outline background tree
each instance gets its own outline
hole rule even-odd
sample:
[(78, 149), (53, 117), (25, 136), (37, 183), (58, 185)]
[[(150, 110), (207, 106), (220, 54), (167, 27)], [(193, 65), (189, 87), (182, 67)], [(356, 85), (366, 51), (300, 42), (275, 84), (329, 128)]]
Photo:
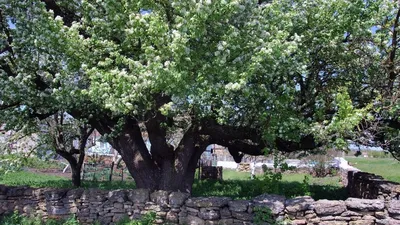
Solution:
[[(288, 152), (314, 149), (322, 144), (316, 142), (325, 138), (325, 124), (337, 124), (349, 117), (359, 121), (361, 116), (351, 117), (369, 101), (356, 102), (366, 93), (360, 90), (365, 79), (377, 71), (366, 67), (366, 62), (376, 66), (375, 58), (359, 57), (358, 51), (366, 51), (368, 56), (374, 53), (365, 40), (376, 37), (370, 29), (391, 13), (391, 7), (380, 7), (391, 2), (386, 0), (366, 1), (324, 0), (300, 1), (199, 1), (80, 1), (30, 0), (18, 1), (8, 0), (1, 4), (1, 46), (0, 77), (1, 121), (7, 121), (7, 129), (19, 129), (34, 118), (44, 119), (57, 112), (64, 111), (78, 119), (84, 119), (104, 136), (121, 155), (137, 186), (142, 188), (191, 191), (197, 161), (207, 145), (214, 143), (226, 146), (236, 161), (240, 161), (244, 154), (259, 155), (273, 149)], [(337, 95), (339, 87), (349, 87), (342, 95), (349, 97), (351, 113), (338, 113), (340, 107), (349, 112)], [(168, 140), (176, 130), (182, 132), (178, 146), (172, 146)], [(147, 149), (142, 137), (141, 127), (147, 131), (152, 148)], [(336, 129), (331, 129), (328, 133), (336, 133)]]
[[(355, 52), (360, 63), (364, 64), (364, 70), (360, 70), (359, 73), (362, 78), (359, 83), (353, 83), (346, 100), (342, 98), (347, 106), (347, 114), (351, 117), (361, 117), (360, 123), (356, 122), (348, 123), (346, 138), (352, 139), (357, 143), (369, 146), (374, 146), (378, 145), (392, 153), (396, 159), (400, 159), (400, 149), (399, 90), (399, 57), (398, 51), (400, 38), (398, 33), (400, 14), (400, 6), (398, 1), (382, 2), (381, 7), (385, 9), (387, 13), (375, 18), (376, 22), (370, 29), (371, 34), (358, 38), (349, 38), (348, 41), (352, 48)], [(356, 112), (355, 108), (362, 108), (364, 113)], [(346, 125), (341, 124), (342, 128)]]
[(53, 150), (59, 155), (69, 162), (71, 173), (72, 182), (75, 187), (81, 186), (81, 172), (85, 157), (85, 151), (94, 144), (88, 140), (94, 129), (88, 125), (77, 120), (65, 113), (58, 113), (47, 118), (39, 125), (40, 127), (39, 139), (40, 138), (39, 144), (42, 149), (46, 149)]

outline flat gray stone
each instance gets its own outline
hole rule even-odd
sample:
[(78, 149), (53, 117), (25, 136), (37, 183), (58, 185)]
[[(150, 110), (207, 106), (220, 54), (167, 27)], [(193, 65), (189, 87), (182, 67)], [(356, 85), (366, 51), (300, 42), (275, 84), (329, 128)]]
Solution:
[(379, 211), (384, 209), (384, 202), (383, 200), (375, 199), (364, 199), (352, 198), (348, 198), (345, 202), (347, 208), (356, 210), (357, 211)]
[(231, 198), (223, 197), (197, 197), (193, 198), (189, 198), (185, 203), (186, 206), (193, 207), (201, 207), (205, 208), (210, 207), (219, 207), (227, 206), (229, 201), (231, 200)]
[(347, 225), (348, 223), (344, 221), (323, 221), (317, 224), (321, 225)]
[(314, 208), (315, 212), (319, 215), (338, 215), (346, 211), (346, 206), (344, 202), (343, 201), (323, 200), (319, 200), (314, 203)]
[(374, 220), (358, 220), (356, 221), (351, 221), (350, 220), (349, 225), (373, 225), (375, 224)]
[(206, 208), (201, 208), (199, 214), (198, 212), (198, 216), (202, 219), (207, 220), (215, 220), (220, 219), (220, 212), (216, 210), (210, 210)]
[(388, 212), (391, 214), (395, 214), (399, 215), (400, 213), (400, 200), (390, 200), (388, 204)]
[(400, 225), (400, 220), (396, 220), (391, 218), (388, 218), (386, 219), (379, 220), (378, 218), (375, 222), (377, 225)]
[(8, 192), (9, 187), (4, 185), (0, 185), (0, 195), (6, 195)]
[(177, 192), (173, 192), (169, 194), (169, 204), (173, 207), (178, 207), (183, 205), (186, 200), (187, 200), (190, 195), (189, 193)]
[(305, 197), (298, 197), (291, 199), (286, 200), (285, 204), (286, 206), (286, 210), (290, 213), (302, 212), (305, 211), (309, 210), (315, 201), (311, 197), (307, 196), (303, 196)]
[(149, 201), (150, 191), (147, 189), (135, 189), (128, 191), (127, 195), (129, 200), (134, 203), (144, 203), (148, 201)]
[(229, 218), (231, 218), (232, 217), (231, 212), (228, 208), (229, 207), (225, 207), (221, 209), (220, 210), (220, 214), (222, 219)]
[(238, 212), (243, 212), (247, 211), (249, 204), (250, 206), (250, 201), (246, 200), (234, 200), (236, 201), (231, 201), (228, 203), (230, 212), (231, 211)]
[(155, 203), (161, 205), (168, 205), (168, 201), (169, 193), (168, 191), (158, 190), (160, 191), (156, 191), (150, 194), (150, 200)]
[(89, 189), (83, 191), (81, 198), (82, 200), (86, 200), (90, 202), (102, 202), (106, 200), (106, 191), (101, 190), (93, 188), (89, 188)]
[(66, 195), (68, 199), (77, 199), (81, 198), (82, 194), (83, 194), (84, 190), (83, 188), (78, 188), (76, 189), (72, 189), (68, 191)]
[(46, 191), (44, 194), (47, 201), (55, 201), (59, 200), (64, 197), (67, 193), (68, 190), (65, 190), (61, 189), (59, 190), (54, 190)]
[(47, 206), (47, 211), (49, 215), (56, 215), (54, 216), (61, 215), (68, 215), (70, 213), (68, 208), (63, 207), (49, 206)]
[(248, 221), (252, 221), (254, 217), (254, 215), (249, 213), (243, 212), (232, 212), (232, 217), (239, 220)]
[[(2, 190), (3, 188), (2, 192), (6, 192), (6, 195), (9, 197), (16, 197), (23, 196), (26, 190), (30, 188), (28, 187), (22, 186), (20, 187), (14, 187), (4, 188), (3, 186)], [(56, 190), (52, 190), (56, 192), (58, 191)]]
[(178, 214), (179, 213), (170, 211), (166, 214), (166, 220), (169, 222), (174, 223), (178, 223), (179, 219)]
[(265, 207), (270, 208), (273, 214), (276, 215), (282, 212), (285, 208), (285, 204), (286, 198), (282, 196), (278, 195), (270, 194), (264, 194), (259, 196), (258, 196), (253, 199), (254, 207)]
[(188, 215), (187, 217), (183, 217), (179, 218), (179, 224), (192, 225), (205, 225), (205, 221), (202, 219), (196, 216)]
[(111, 201), (115, 201), (121, 203), (122, 203), (128, 200), (126, 191), (124, 190), (113, 190), (115, 191), (110, 191), (108, 194), (108, 200)]
[(343, 217), (347, 217), (358, 216), (362, 216), (362, 214), (360, 213), (348, 210), (348, 211), (343, 212), (341, 215)]

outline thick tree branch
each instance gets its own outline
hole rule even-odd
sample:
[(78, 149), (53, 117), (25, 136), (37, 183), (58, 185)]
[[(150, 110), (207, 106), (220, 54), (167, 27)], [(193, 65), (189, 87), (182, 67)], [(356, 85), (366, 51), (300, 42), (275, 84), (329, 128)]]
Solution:
[(156, 101), (156, 105), (155, 110), (150, 111), (146, 114), (147, 119), (145, 123), (148, 134), (149, 139), (152, 145), (150, 150), (152, 155), (153, 159), (155, 159), (158, 165), (161, 165), (163, 160), (167, 158), (173, 158), (174, 156), (173, 150), (174, 150), (173, 146), (168, 143), (166, 138), (167, 136), (167, 123), (169, 123), (169, 119), (161, 113), (158, 109), (163, 105), (169, 102), (170, 98), (166, 96), (160, 94), (155, 97)]
[(213, 138), (217, 138), (219, 140), (223, 141), (227, 141), (239, 139), (240, 140), (244, 139), (248, 139), (254, 142), (260, 142), (261, 140), (261, 135), (259, 131), (257, 129), (248, 127), (237, 127), (226, 125), (221, 125), (215, 120), (211, 118), (207, 118), (202, 120), (200, 133), (205, 135), (209, 135)]
[(20, 103), (18, 102), (14, 102), (16, 103), (4, 104), (0, 104), (0, 110), (5, 110), (7, 109), (16, 107), (20, 105)]
[(247, 127), (236, 127), (225, 125), (220, 125), (212, 120), (208, 120), (207, 122), (203, 123), (200, 132), (201, 134), (210, 136), (210, 144), (213, 143), (227, 147), (236, 162), (240, 162), (244, 154), (255, 155), (261, 155), (265, 154), (264, 149), (274, 147), (279, 151), (288, 153), (298, 151), (315, 149), (320, 146), (311, 135), (301, 137), (299, 142), (290, 141), (280, 138), (276, 138), (275, 143), (263, 143), (261, 134), (258, 130)]
[(389, 73), (388, 85), (387, 92), (388, 94), (392, 93), (394, 82), (397, 76), (397, 72), (395, 70), (395, 63), (396, 53), (398, 46), (398, 39), (397, 37), (399, 24), (400, 14), (400, 9), (398, 9), (394, 22), (393, 26), (392, 37), (391, 49), (389, 55), (389, 57), (386, 63), (387, 63), (387, 69)]
[(72, 11), (64, 7), (61, 7), (59, 3), (62, 1), (52, 0), (41, 0), (45, 3), (46, 7), (47, 10), (51, 10), (54, 12), (54, 16), (59, 16), (63, 18), (64, 25), (69, 26), (71, 26), (73, 21), (78, 21), (79, 19), (79, 17)]

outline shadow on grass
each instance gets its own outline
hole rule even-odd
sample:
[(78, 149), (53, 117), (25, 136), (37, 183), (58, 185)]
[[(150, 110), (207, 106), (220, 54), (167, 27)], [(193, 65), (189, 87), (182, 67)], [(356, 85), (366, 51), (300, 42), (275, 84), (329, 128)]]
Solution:
[[(312, 184), (306, 187), (303, 183), (296, 181), (283, 181), (279, 182), (279, 186), (274, 190), (275, 184), (267, 183), (262, 180), (226, 180), (220, 181), (206, 180), (200, 181), (196, 180), (193, 186), (192, 192), (192, 196), (221, 196), (230, 197), (236, 199), (250, 199), (256, 196), (266, 193), (273, 193), (285, 196), (289, 198), (300, 196), (309, 195), (316, 200), (321, 199), (338, 200), (342, 200), (347, 198), (346, 188), (334, 185), (318, 184)], [(64, 177), (46, 175), (22, 171), (0, 175), (0, 184), (4, 184), (10, 186), (29, 186), (39, 188), (73, 188), (71, 180)], [(134, 189), (136, 184), (132, 181), (84, 181), (82, 187), (85, 188), (97, 188), (105, 190), (126, 189)]]
[(192, 195), (197, 197), (202, 196), (221, 196), (230, 197), (236, 199), (250, 199), (265, 193), (272, 193), (286, 196), (288, 198), (299, 196), (309, 195), (315, 199), (343, 200), (347, 198), (347, 193), (346, 188), (332, 185), (309, 185), (308, 190), (306, 191), (303, 184), (295, 181), (291, 182), (284, 181), (279, 183), (278, 192), (272, 191), (273, 187), (269, 187), (263, 181), (257, 180), (225, 180), (223, 181), (207, 180), (196, 181), (193, 187)]

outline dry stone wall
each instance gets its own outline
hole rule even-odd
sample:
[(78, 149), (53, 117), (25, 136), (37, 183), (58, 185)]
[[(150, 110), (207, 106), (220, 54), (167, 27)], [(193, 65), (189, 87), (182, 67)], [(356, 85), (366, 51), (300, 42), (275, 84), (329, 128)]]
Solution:
[(320, 200), (316, 201), (309, 197), (300, 197), (288, 199), (282, 196), (265, 194), (250, 200), (235, 200), (225, 197), (189, 197), (187, 193), (159, 191), (154, 192), (144, 189), (105, 191), (94, 189), (39, 189), (24, 187), (14, 187), (0, 186), (0, 216), (18, 210), (21, 214), (40, 216), (44, 219), (49, 218), (64, 218), (74, 214), (83, 224), (89, 224), (98, 221), (102, 224), (112, 224), (126, 216), (132, 219), (139, 218), (149, 212), (155, 212), (157, 216), (156, 224), (254, 224), (255, 215), (258, 207), (271, 209), (271, 213), (275, 219), (286, 222), (286, 224), (293, 224), (350, 225), (386, 224), (391, 225), (400, 224), (400, 200), (370, 199), (364, 199), (350, 198), (345, 201)]
[(200, 172), (201, 170), (201, 176), (200, 176), (203, 181), (203, 179), (207, 179), (222, 180), (223, 178), (223, 167), (219, 166), (216, 167), (212, 166), (202, 166)]
[(379, 199), (390, 200), (394, 199), (399, 200), (400, 198), (400, 184), (398, 183), (385, 180), (383, 177), (365, 172), (355, 171), (349, 170), (351, 171), (345, 171), (347, 174), (347, 180), (348, 182), (347, 187), (349, 196), (354, 197), (366, 199)]

